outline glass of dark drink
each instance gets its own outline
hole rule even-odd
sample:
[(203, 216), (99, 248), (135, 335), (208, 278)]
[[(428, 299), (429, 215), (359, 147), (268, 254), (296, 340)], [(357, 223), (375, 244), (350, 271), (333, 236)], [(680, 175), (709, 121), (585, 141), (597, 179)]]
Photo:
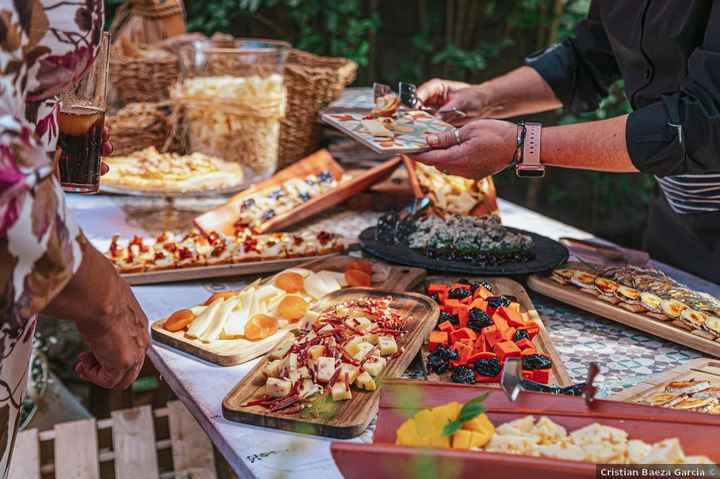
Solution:
[(105, 33), (94, 64), (90, 66), (82, 79), (61, 95), (61, 105), (58, 121), (60, 131), (57, 146), (58, 171), (61, 184), (65, 192), (96, 193), (99, 189), (102, 155), (104, 120), (106, 108), (109, 64), (109, 34)]

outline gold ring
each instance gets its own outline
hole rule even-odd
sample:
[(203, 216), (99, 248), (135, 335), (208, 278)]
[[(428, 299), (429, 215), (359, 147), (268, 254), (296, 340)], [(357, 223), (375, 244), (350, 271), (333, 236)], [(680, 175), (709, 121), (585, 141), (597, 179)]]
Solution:
[(457, 145), (461, 144), (462, 142), (459, 129), (455, 129), (453, 133), (454, 133), (454, 135), (456, 142)]

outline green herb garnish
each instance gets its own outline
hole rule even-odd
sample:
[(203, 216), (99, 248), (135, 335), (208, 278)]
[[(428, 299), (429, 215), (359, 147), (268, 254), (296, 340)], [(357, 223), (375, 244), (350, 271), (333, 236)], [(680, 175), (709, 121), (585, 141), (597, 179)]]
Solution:
[(460, 411), (458, 418), (450, 421), (443, 427), (443, 436), (450, 436), (460, 429), (464, 423), (478, 416), (486, 411), (487, 409), (483, 403), (490, 393), (486, 392), (472, 399), (464, 404)]

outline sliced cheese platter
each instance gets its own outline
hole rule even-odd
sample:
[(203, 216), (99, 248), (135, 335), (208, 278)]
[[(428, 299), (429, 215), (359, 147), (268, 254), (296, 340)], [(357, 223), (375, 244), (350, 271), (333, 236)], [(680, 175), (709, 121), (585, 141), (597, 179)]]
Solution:
[(335, 206), (390, 176), (402, 161), (398, 156), (368, 170), (347, 172), (333, 158), (327, 150), (320, 150), (312, 155), (289, 166), (271, 177), (232, 197), (223, 205), (198, 216), (195, 220), (195, 225), (205, 233), (218, 232), (230, 235), (235, 233), (238, 229), (249, 229), (255, 233), (263, 233), (285, 229), (305, 219)]
[(566, 266), (554, 269), (550, 275), (531, 275), (528, 280), (528, 286), (536, 292), (625, 325), (716, 357), (720, 357), (720, 300), (709, 295), (691, 290), (673, 280), (657, 270), (651, 268), (635, 266), (599, 267), (586, 263), (569, 262)]
[(364, 288), (353, 288), (329, 294), (312, 308), (320, 315), (307, 323), (290, 339), (281, 343), (255, 366), (223, 400), (223, 416), (230, 420), (254, 425), (339, 438), (351, 438), (363, 432), (377, 412), (380, 389), (384, 380), (402, 374), (418, 352), (425, 338), (436, 322), (439, 314), (439, 306), (426, 296), (413, 293), (400, 293)]
[(315, 302), (327, 294), (351, 286), (370, 286), (391, 291), (402, 291), (413, 287), (425, 277), (425, 271), (420, 269), (392, 266), (376, 261), (338, 255), (305, 263), (265, 279), (258, 280), (243, 290), (217, 292), (202, 305), (191, 306), (177, 311), (167, 317), (154, 321), (151, 328), (153, 339), (207, 361), (223, 366), (237, 365), (254, 359), (269, 351), (301, 323)]
[(657, 375), (649, 376), (641, 382), (612, 396), (613, 400), (656, 406), (673, 410), (698, 412), (716, 415), (720, 415), (720, 361), (706, 358), (697, 358)]
[(509, 357), (521, 357), (523, 366), (522, 374), (525, 378), (545, 385), (565, 387), (573, 383), (553, 344), (543, 321), (521, 284), (507, 278), (463, 278), (455, 276), (432, 276), (426, 278), (420, 290), (438, 302), (441, 308), (438, 324), (430, 334), (423, 353), (429, 381), (453, 382), (468, 384), (481, 384), (498, 388), (505, 360)]

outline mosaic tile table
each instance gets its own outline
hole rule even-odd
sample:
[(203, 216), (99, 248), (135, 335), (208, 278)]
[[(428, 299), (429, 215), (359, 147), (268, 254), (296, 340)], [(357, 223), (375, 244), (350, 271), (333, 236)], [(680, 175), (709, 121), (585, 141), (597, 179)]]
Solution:
[[(253, 427), (227, 421), (222, 416), (220, 404), (225, 394), (254, 366), (254, 362), (230, 368), (222, 368), (155, 343), (149, 352), (149, 357), (174, 391), (193, 414), (240, 477), (275, 478), (279, 477), (324, 479), (341, 477), (330, 455), (328, 439)], [(640, 381), (643, 377), (660, 372), (702, 355), (693, 351), (630, 329), (532, 293), (533, 301), (547, 324), (553, 341), (574, 381), (583, 381), (588, 361), (595, 360), (602, 366), (600, 397), (604, 397)], [(69, 202), (89, 238), (100, 246), (106, 246), (112, 233), (127, 235), (151, 232), (185, 223), (197, 212), (213, 206), (218, 200), (176, 200), (174, 211), (166, 210), (162, 200), (103, 196), (85, 197), (70, 195)], [(245, 277), (173, 284), (137, 286), (133, 288), (141, 304), (151, 319), (160, 317), (181, 307), (205, 300), (209, 291), (238, 287), (254, 279)], [(501, 200), (500, 207), (505, 223), (556, 238), (564, 236), (590, 238), (588, 234), (523, 208)], [(297, 228), (326, 229), (352, 237), (376, 221), (378, 214), (337, 210)], [(693, 279), (671, 268), (664, 268), (671, 274), (701, 289), (720, 295), (720, 287)], [(372, 441), (373, 424), (367, 431), (355, 441)]]

